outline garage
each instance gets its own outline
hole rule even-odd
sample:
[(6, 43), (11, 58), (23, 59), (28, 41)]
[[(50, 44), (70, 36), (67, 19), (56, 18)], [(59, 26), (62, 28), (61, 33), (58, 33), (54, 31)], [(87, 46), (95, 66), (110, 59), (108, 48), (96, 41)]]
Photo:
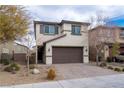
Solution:
[(53, 47), (52, 50), (52, 60), (53, 64), (66, 63), (82, 63), (83, 61), (83, 47)]
[(14, 61), (19, 62), (21, 64), (25, 64), (26, 62), (26, 54), (24, 53), (15, 53), (14, 56)]

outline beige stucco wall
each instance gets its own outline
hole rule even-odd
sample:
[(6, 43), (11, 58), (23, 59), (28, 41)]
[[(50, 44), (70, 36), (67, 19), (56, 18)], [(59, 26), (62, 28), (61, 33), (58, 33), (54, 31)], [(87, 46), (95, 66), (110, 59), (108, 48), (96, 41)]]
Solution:
[(27, 53), (27, 48), (23, 46), (19, 45), (15, 45), (14, 50), (15, 53)]
[[(119, 29), (114, 29), (115, 31), (115, 37), (114, 37), (116, 42), (123, 43), (124, 43), (124, 38), (119, 36), (121, 35), (120, 34), (121, 30)], [(105, 54), (104, 55), (106, 60), (108, 56), (109, 58), (109, 47), (107, 46), (104, 47), (108, 49), (106, 50), (105, 48)]]
[[(105, 31), (105, 35), (107, 36), (107, 32), (112, 31), (113, 33), (112, 32), (110, 37), (112, 37), (108, 39), (111, 40), (107, 43), (114, 43), (115, 41), (120, 43), (124, 43), (124, 38), (121, 38), (120, 35), (121, 30), (119, 28), (115, 28), (111, 30), (106, 28), (106, 29), (98, 28), (89, 32), (89, 46), (95, 45), (94, 44), (93, 39), (94, 41), (93, 37), (94, 39), (95, 34), (100, 34), (100, 29), (103, 29), (101, 30)], [(105, 46), (104, 49), (104, 56), (106, 60), (109, 55), (109, 50), (108, 46)], [(90, 50), (93, 51), (95, 50)], [(113, 35), (112, 36), (112, 34), (113, 34)]]
[(36, 53), (36, 46), (35, 46), (30, 50), (32, 55), (33, 52), (34, 53)]
[(121, 35), (120, 34), (121, 30), (117, 29), (116, 30), (116, 37), (115, 37), (117, 42), (122, 43), (124, 43), (124, 38), (119, 36)]
[[(64, 31), (65, 33), (67, 29), (67, 31), (71, 31), (71, 25), (73, 24), (69, 24), (65, 23), (62, 25), (62, 30), (66, 30)], [(81, 25), (81, 31), (87, 32), (87, 26), (85, 25)]]
[[(52, 46), (58, 46), (73, 47), (84, 47), (84, 50), (82, 51), (84, 56), (83, 59), (84, 63), (88, 63), (89, 61), (89, 57), (88, 53), (89, 55), (88, 51), (87, 52), (85, 50), (87, 49), (88, 50), (88, 47), (89, 47), (88, 44), (88, 34), (86, 29), (84, 29), (86, 30), (82, 29), (81, 35), (71, 35), (71, 24), (64, 24), (63, 28), (65, 31), (63, 32), (67, 35), (64, 37), (60, 38), (48, 43), (46, 43), (46, 49), (45, 47), (46, 55), (46, 64), (52, 64)], [(81, 26), (82, 28), (84, 27), (82, 26)], [(84, 31), (86, 32), (83, 32)]]
[[(40, 24), (36, 24), (36, 44), (38, 45), (42, 45), (43, 43), (44, 42), (56, 37), (57, 37), (63, 33), (63, 34), (67, 32), (64, 30), (70, 31), (71, 29), (71, 24), (68, 24), (66, 23), (64, 24), (60, 26), (59, 26), (58, 30), (59, 28), (59, 34), (55, 35), (45, 35), (40, 33)], [(81, 27), (81, 31), (87, 31), (87, 26), (82, 25)]]
[(11, 55), (14, 50), (14, 53), (27, 53), (27, 48), (23, 46), (17, 44), (13, 42), (8, 42), (4, 44), (0, 44), (0, 53), (1, 53), (3, 48), (7, 49), (8, 51), (9, 49), (9, 52)]
[(3, 53), (5, 49), (6, 51), (7, 49), (7, 54), (8, 52), (11, 56), (12, 55), (14, 50), (14, 53), (27, 53), (27, 48), (23, 46), (15, 44), (14, 42), (7, 42), (9, 43), (1, 44), (0, 45), (0, 60), (1, 58), (1, 53)]
[[(85, 25), (81, 25), (81, 35), (72, 35), (71, 32), (71, 25), (73, 24), (69, 24), (65, 23), (59, 27), (59, 34), (57, 35), (45, 35), (40, 33), (40, 24), (36, 24), (36, 44), (38, 45), (42, 45), (43, 43), (44, 42), (51, 39), (60, 36), (58, 35), (66, 34), (66, 36), (60, 38), (47, 43), (46, 42), (45, 48), (45, 52), (44, 59), (42, 60), (46, 61), (44, 63), (48, 64), (52, 64), (52, 47), (54, 46), (58, 46), (73, 47), (83, 47), (83, 57), (84, 55), (83, 59), (84, 63), (88, 63), (89, 61), (89, 54), (88, 56), (89, 52), (88, 39), (88, 33), (87, 26)], [(86, 51), (87, 48), (87, 53)]]
[(109, 58), (109, 47), (106, 45), (104, 48), (104, 55), (105, 61), (107, 58), (108, 56)]
[(44, 42), (53, 38), (60, 35), (61, 31), (60, 32), (61, 27), (57, 28), (59, 29), (59, 34), (55, 35), (45, 35), (40, 33), (40, 24), (36, 24), (36, 44), (38, 45), (42, 45), (43, 43)]
[(89, 45), (91, 46), (95, 44), (93, 43), (98, 44), (99, 40), (101, 43), (101, 41), (109, 43), (111, 43), (115, 42), (116, 39), (117, 41), (117, 32), (119, 32), (115, 30), (117, 29), (100, 28), (96, 28), (96, 29), (89, 31)]

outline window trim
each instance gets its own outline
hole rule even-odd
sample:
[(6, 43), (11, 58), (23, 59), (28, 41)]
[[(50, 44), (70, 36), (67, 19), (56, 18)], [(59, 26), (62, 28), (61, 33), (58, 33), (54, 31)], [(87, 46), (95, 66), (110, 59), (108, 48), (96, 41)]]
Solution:
[[(71, 26), (71, 34), (74, 35), (81, 35), (81, 25), (77, 25), (73, 24)], [(75, 27), (80, 27), (80, 33), (79, 34), (75, 33), (74, 33), (72, 29), (73, 29), (73, 25)]]
[[(45, 24), (44, 26), (43, 24), (43, 34), (46, 35), (54, 35), (58, 34), (59, 32), (58, 26), (59, 27), (58, 25), (49, 24)], [(54, 26), (55, 31), (53, 32), (55, 33), (46, 33), (45, 28), (45, 26)], [(57, 34), (56, 32), (56, 27), (57, 28)]]

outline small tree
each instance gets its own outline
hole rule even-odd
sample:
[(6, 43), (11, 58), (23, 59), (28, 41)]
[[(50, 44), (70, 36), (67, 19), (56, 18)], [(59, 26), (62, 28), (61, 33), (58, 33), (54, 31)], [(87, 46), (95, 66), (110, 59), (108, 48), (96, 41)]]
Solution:
[(27, 30), (29, 27), (29, 22), (30, 24), (29, 19), (29, 17), (27, 13), (27, 12), (24, 7), (20, 6), (10, 5), (0, 5), (0, 43), (3, 43), (9, 41), (14, 40), (21, 37), (26, 34), (28, 30)]
[(27, 35), (22, 38), (18, 39), (18, 43), (19, 42), (24, 45), (28, 47), (27, 54), (27, 70), (29, 76), (29, 68), (30, 70), (29, 65), (29, 59), (31, 55), (31, 51), (30, 50), (34, 44), (34, 35), (33, 31), (29, 31), (27, 34)]
[[(110, 26), (106, 25), (106, 20), (107, 22), (108, 18), (109, 17), (105, 16), (104, 12), (98, 12), (96, 15), (91, 17), (90, 20), (91, 25), (89, 29), (90, 29), (89, 32), (89, 41), (90, 47), (92, 47), (96, 50), (94, 50), (96, 53), (96, 64), (98, 65), (99, 60), (98, 60), (102, 50), (104, 50), (104, 48), (107, 42), (108, 43), (114, 42), (114, 31), (112, 31), (112, 28)], [(99, 27), (99, 28), (95, 30), (97, 31), (94, 31), (91, 29), (95, 27)]]
[[(114, 42), (116, 43), (113, 43), (112, 48), (112, 57), (114, 57), (119, 54), (119, 52), (120, 44), (118, 42)], [(115, 59), (114, 60), (115, 62)]]
[(20, 38), (26, 34), (28, 30), (30, 22), (29, 20), (29, 16), (26, 10), (25, 11), (25, 7), (21, 6), (11, 5), (0, 5), (0, 44), (4, 44), (9, 41), (13, 41), (19, 38)]

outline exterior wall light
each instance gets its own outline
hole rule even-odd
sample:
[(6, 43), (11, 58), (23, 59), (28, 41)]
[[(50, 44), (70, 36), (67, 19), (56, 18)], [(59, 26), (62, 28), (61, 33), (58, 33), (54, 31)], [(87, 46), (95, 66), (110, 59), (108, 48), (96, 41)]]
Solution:
[(50, 48), (49, 47), (48, 52), (50, 52)]
[(87, 52), (88, 51), (86, 46), (85, 52)]
[(104, 50), (101, 50), (101, 53), (104, 53)]

